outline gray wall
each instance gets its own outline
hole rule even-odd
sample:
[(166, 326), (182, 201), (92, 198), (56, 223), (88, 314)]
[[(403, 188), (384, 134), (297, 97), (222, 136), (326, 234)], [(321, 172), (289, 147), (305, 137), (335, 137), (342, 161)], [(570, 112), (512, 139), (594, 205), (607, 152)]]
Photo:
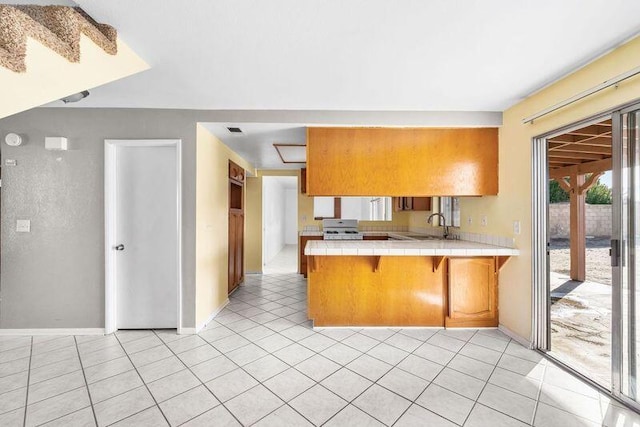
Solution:
[[(1, 153), (2, 157), (0, 303), (0, 328), (104, 328), (104, 139), (157, 139), (177, 138), (183, 140), (183, 327), (195, 327), (195, 184), (196, 162), (196, 122), (207, 114), (185, 110), (149, 110), (48, 108), (36, 109), (0, 120)], [(63, 136), (68, 138), (69, 150), (65, 152), (45, 151), (44, 136)], [(10, 147), (4, 144), (4, 137), (9, 131), (21, 134), (27, 140), (21, 147)], [(15, 233), (16, 219), (31, 219), (31, 233)], [(4, 166), (6, 158), (17, 160), (17, 166)]]

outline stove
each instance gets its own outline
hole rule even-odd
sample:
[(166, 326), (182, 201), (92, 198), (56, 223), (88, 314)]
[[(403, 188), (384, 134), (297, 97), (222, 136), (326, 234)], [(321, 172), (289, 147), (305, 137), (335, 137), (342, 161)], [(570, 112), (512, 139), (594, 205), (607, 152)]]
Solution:
[(363, 235), (358, 230), (358, 220), (354, 219), (323, 219), (324, 240), (363, 240)]

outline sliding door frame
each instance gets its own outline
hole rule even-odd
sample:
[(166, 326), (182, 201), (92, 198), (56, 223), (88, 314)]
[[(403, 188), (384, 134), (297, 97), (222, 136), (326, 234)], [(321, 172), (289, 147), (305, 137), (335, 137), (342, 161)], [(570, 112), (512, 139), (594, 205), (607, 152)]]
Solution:
[(613, 188), (612, 221), (612, 239), (622, 242), (623, 237), (622, 172), (621, 174), (623, 126), (622, 118), (625, 113), (640, 110), (640, 99), (630, 102), (596, 114), (584, 119), (539, 135), (532, 139), (532, 310), (534, 316), (532, 324), (532, 348), (538, 350), (561, 367), (615, 399), (637, 411), (640, 410), (640, 404), (622, 393), (623, 358), (622, 331), (622, 263), (625, 256), (621, 256), (617, 266), (612, 264), (612, 308), (611, 391), (605, 388), (548, 353), (551, 344), (550, 297), (550, 272), (548, 247), (549, 241), (548, 215), (549, 195), (549, 174), (547, 158), (548, 140), (556, 136), (611, 118), (612, 122), (612, 184)]
[[(617, 110), (613, 115), (613, 141), (618, 141), (613, 150), (614, 156), (614, 165), (621, 166), (614, 171), (613, 183), (619, 191), (614, 191), (614, 219), (613, 224), (618, 226), (614, 238), (620, 241), (619, 261), (614, 268), (618, 277), (618, 285), (613, 290), (612, 326), (613, 330), (612, 369), (612, 392), (614, 397), (640, 412), (640, 404), (637, 396), (625, 394), (625, 376), (637, 377), (637, 362), (635, 354), (636, 318), (638, 313), (631, 311), (625, 313), (625, 292), (628, 296), (627, 307), (637, 307), (635, 292), (640, 283), (635, 280), (637, 271), (636, 234), (637, 225), (635, 221), (637, 214), (636, 210), (637, 184), (634, 179), (628, 179), (626, 184), (623, 169), (627, 169), (627, 174), (635, 173), (634, 169), (639, 167), (636, 142), (637, 135), (630, 139), (631, 125), (635, 123), (627, 123), (634, 113), (640, 111), (640, 101), (635, 101)], [(637, 385), (633, 386), (629, 385), (627, 392), (637, 394)], [(629, 372), (625, 372), (625, 351), (629, 367)], [(626, 203), (623, 197), (623, 190), (629, 194)], [(624, 347), (625, 335), (627, 336), (628, 348)], [(626, 314), (628, 321), (623, 321)], [(626, 152), (624, 145), (626, 139)]]

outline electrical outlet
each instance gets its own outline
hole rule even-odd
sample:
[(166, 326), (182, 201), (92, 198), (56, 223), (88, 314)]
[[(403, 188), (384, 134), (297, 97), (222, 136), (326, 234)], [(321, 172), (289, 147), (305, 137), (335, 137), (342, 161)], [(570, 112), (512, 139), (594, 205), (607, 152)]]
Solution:
[(30, 220), (17, 220), (16, 225), (16, 232), (29, 233), (30, 231)]
[(513, 231), (515, 235), (520, 235), (521, 231), (521, 226), (520, 221), (517, 220), (513, 222)]
[(485, 215), (484, 214), (481, 218), (481, 226), (487, 226), (488, 222), (487, 216)]
[(473, 221), (471, 216), (469, 216), (467, 221), (469, 225), (471, 225)]

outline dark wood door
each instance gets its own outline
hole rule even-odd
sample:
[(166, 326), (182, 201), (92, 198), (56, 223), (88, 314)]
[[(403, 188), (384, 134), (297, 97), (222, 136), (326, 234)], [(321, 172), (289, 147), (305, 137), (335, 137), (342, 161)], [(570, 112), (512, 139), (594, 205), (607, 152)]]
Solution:
[(229, 250), (228, 265), (228, 292), (232, 292), (235, 288), (236, 278), (235, 278), (237, 250), (236, 251), (237, 241), (237, 216), (231, 212), (229, 215), (229, 233), (228, 246)]
[(243, 272), (244, 256), (244, 215), (241, 213), (236, 214), (236, 219), (235, 224), (236, 228), (235, 257), (235, 285), (234, 287), (239, 285), (243, 281), (243, 277), (244, 271)]

